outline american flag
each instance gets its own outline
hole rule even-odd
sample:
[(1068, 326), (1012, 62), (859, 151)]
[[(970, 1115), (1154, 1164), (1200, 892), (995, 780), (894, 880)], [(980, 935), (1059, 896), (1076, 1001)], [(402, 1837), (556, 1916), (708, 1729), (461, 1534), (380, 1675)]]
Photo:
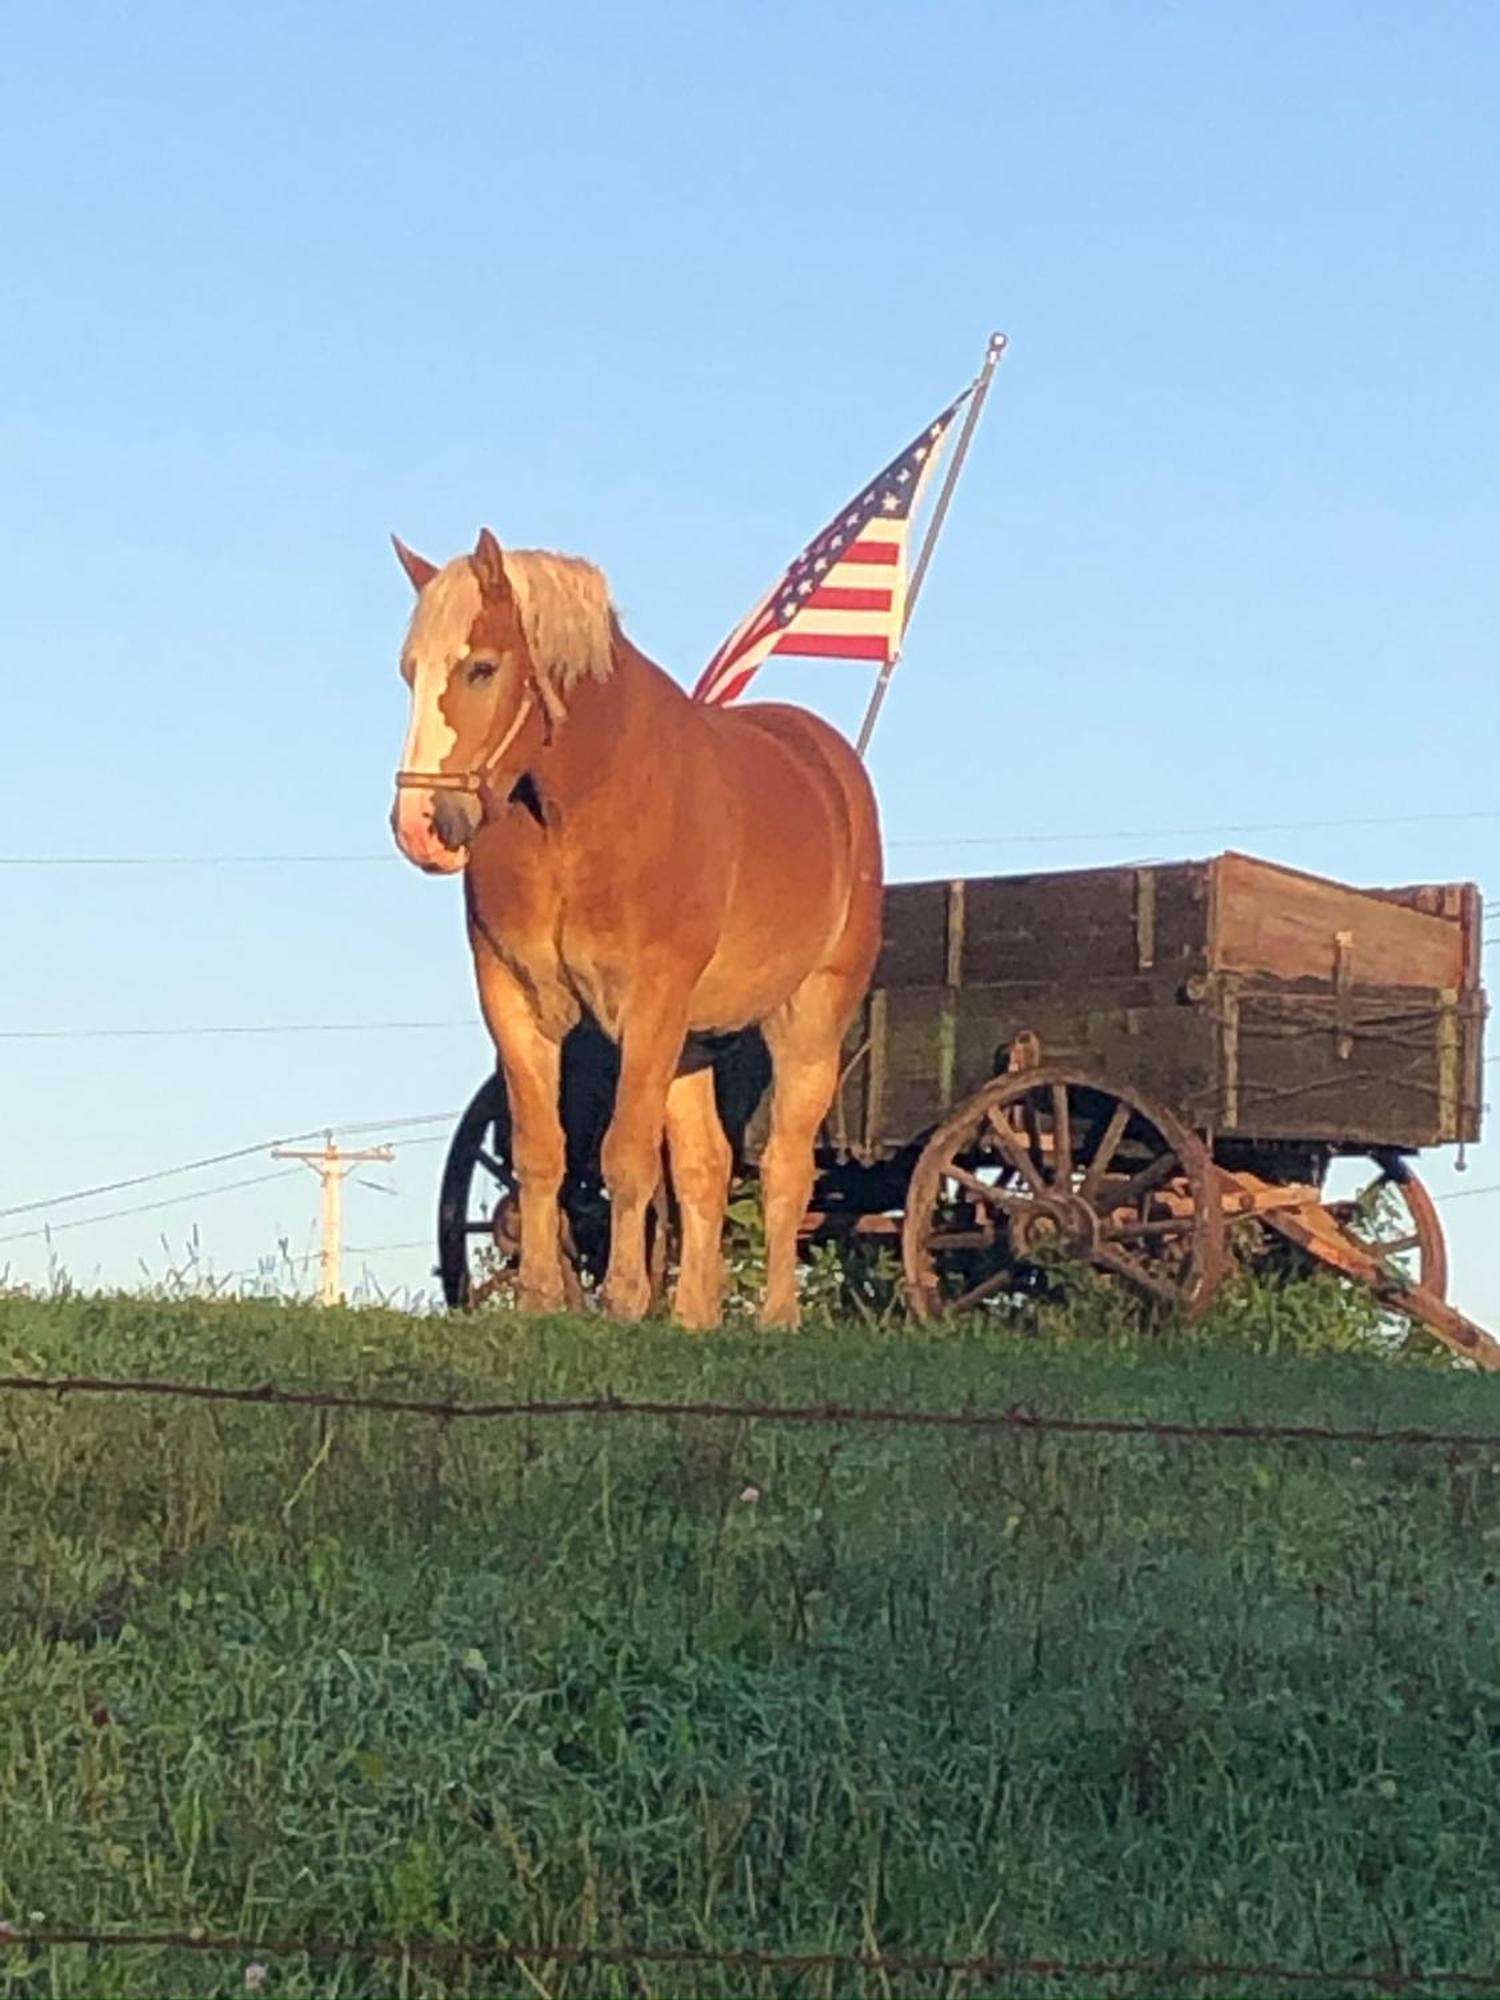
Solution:
[(810, 543), (713, 655), (693, 691), (694, 701), (723, 706), (739, 698), (762, 663), (771, 655), (821, 656), (889, 664), (899, 651), (905, 615), (907, 550), (915, 508), (961, 402), (961, 397), (934, 421)]

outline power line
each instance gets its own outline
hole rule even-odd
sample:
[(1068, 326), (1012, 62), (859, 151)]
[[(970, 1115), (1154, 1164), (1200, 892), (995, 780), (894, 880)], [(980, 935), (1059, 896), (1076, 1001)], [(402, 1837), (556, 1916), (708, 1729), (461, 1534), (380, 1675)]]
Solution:
[(1228, 823), (1212, 825), (1143, 828), (1081, 829), (1064, 832), (1016, 833), (976, 836), (938, 836), (890, 840), (884, 844), (891, 848), (967, 847), (1005, 845), (1037, 845), (1096, 840), (1201, 838), (1231, 835), (1381, 828), (1500, 820), (1500, 810), (1480, 810), (1471, 812), (1377, 816), (1316, 820)]
[(206, 1037), (241, 1037), (310, 1034), (372, 1033), (376, 1032), (472, 1030), (479, 1024), (472, 1018), (441, 1021), (387, 1021), (148, 1026), (53, 1029), (0, 1029), (0, 1041), (64, 1041), (110, 1039), (164, 1039)]
[[(202, 1158), (49, 1197), (0, 1208), (0, 1219), (41, 1211), (145, 1185), (271, 1152), (276, 1147), (315, 1139), (328, 1129), (345, 1136), (372, 1131), (409, 1129), (435, 1123), (449, 1123), (459, 1115), (455, 1111), (411, 1117), (322, 1127), (277, 1137)], [(405, 1141), (409, 1145), (434, 1141)]]
[[(1465, 811), (1297, 820), (1240, 822), (1168, 827), (1084, 828), (1045, 832), (1008, 832), (989, 835), (952, 835), (891, 839), (884, 844), (891, 849), (1058, 844), (1097, 840), (1191, 838), (1258, 833), (1279, 833), (1491, 822), (1500, 820), (1500, 809), (1478, 809)], [(395, 851), (297, 854), (233, 854), (91, 855), (69, 856), (0, 855), (0, 868), (195, 868), (273, 866), (391, 865), (403, 859)]]
[[(50, 1224), (0, 1237), (0, 1244), (48, 1238), (58, 1233), (75, 1230), (96, 1224), (154, 1212), (230, 1192), (296, 1176), (296, 1168), (289, 1168), (195, 1190), (155, 1201), (79, 1218), (54, 1225)], [(448, 1142), (448, 1133), (444, 1133), (396, 1142), (403, 1149)], [(189, 1169), (166, 1169), (162, 1174), (145, 1178), (159, 1178)], [(51, 1206), (83, 1197), (74, 1195), (59, 1198), (58, 1202), (41, 1206)], [(28, 1212), (24, 1209), (0, 1210), (0, 1214), (14, 1214)], [(376, 1248), (395, 1246), (373, 1246), (365, 1254), (373, 1254)], [(334, 1128), (343, 1132), (360, 1128)], [(265, 1149), (248, 1149), (258, 1153)], [(395, 1129), (394, 1125), (379, 1129)]]
[(286, 1168), (146, 1203), (52, 1225), (46, 1225), (0, 1237), (0, 1245), (47, 1238), (56, 1234), (106, 1222), (158, 1211), (182, 1204), (268, 1183), (298, 1177), (296, 1168)]
[(353, 853), (287, 854), (94, 855), (66, 856), (0, 855), (0, 867), (85, 868), (118, 868), (341, 865), (396, 862), (403, 857), (393, 851)]

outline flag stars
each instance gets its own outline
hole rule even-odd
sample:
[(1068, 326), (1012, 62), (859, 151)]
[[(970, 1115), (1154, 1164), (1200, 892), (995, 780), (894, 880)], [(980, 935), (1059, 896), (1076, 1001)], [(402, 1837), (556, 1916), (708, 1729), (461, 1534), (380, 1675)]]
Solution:
[(893, 513), (899, 510), (900, 504), (899, 496), (893, 492), (884, 494), (881, 501), (882, 510), (887, 513)]

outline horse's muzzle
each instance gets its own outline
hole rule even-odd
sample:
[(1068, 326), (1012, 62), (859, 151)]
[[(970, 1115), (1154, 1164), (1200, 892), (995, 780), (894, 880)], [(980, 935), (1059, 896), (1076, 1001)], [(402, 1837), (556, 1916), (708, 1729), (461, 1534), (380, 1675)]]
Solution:
[(433, 795), (431, 807), (431, 823), (436, 836), (446, 847), (455, 852), (467, 849), (480, 825), (481, 811), (478, 799), (471, 793), (441, 792)]
[(398, 846), (405, 857), (426, 872), (437, 874), (453, 874), (466, 864), (468, 843), (479, 822), (478, 802), (460, 794), (427, 792), (405, 787), (398, 791), (390, 820)]

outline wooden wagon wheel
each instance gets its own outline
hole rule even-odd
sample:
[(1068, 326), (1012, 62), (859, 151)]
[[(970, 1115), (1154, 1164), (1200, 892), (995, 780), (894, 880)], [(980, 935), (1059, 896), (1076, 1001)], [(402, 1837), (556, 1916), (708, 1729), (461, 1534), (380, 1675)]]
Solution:
[(1448, 1293), (1448, 1262), (1444, 1232), (1431, 1194), (1406, 1159), (1397, 1153), (1374, 1154), (1376, 1174), (1352, 1199), (1326, 1203), (1328, 1213), (1352, 1241), (1375, 1256), (1397, 1281), (1416, 1285), (1440, 1300)]
[(1080, 1071), (1050, 1066), (997, 1077), (958, 1107), (928, 1141), (911, 1176), (903, 1230), (903, 1260), (909, 1301), (923, 1319), (962, 1313), (1024, 1283), (1027, 1273), (1053, 1253), (1071, 1255), (1189, 1313), (1203, 1309), (1224, 1270), (1223, 1212), (1213, 1165), (1204, 1143), (1161, 1104), (1131, 1088), (1110, 1085)]
[[(511, 1123), (503, 1078), (496, 1072), (480, 1087), (460, 1118), (446, 1158), (440, 1186), (438, 1226), (438, 1271), (446, 1304), (455, 1311), (514, 1305), (520, 1246), (518, 1186), (511, 1155)], [(567, 1305), (581, 1309), (601, 1285), (610, 1250), (608, 1201), (595, 1176), (571, 1171), (563, 1189), (561, 1236)], [(654, 1303), (664, 1294), (672, 1235), (668, 1194), (663, 1182), (648, 1217), (648, 1258)]]

